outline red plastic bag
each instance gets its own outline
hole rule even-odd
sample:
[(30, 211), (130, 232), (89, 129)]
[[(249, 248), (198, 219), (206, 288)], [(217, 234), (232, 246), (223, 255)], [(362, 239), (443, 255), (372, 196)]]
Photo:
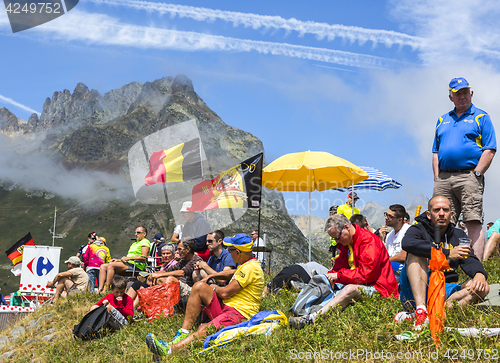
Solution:
[(171, 282), (160, 285), (157, 285), (142, 289), (136, 290), (139, 297), (139, 302), (142, 310), (146, 315), (150, 321), (158, 318), (161, 314), (165, 316), (170, 316), (174, 314), (174, 306), (179, 302), (180, 290), (180, 286), (179, 282)]

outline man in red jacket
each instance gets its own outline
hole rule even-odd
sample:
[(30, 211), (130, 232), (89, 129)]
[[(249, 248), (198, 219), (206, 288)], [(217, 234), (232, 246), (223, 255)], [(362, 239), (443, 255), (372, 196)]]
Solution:
[(385, 247), (377, 236), (356, 224), (351, 224), (345, 216), (336, 214), (329, 217), (325, 226), (325, 231), (335, 240), (340, 251), (340, 255), (335, 261), (333, 268), (326, 276), (335, 290), (341, 289), (322, 309), (315, 313), (289, 319), (290, 325), (296, 328), (301, 328), (306, 324), (314, 323), (316, 316), (325, 312), (329, 309), (339, 305), (345, 308), (354, 300), (359, 299), (363, 293), (371, 297), (376, 291), (384, 297), (394, 296), (396, 299), (399, 295), (398, 287), (393, 270), (390, 263), (388, 253)]

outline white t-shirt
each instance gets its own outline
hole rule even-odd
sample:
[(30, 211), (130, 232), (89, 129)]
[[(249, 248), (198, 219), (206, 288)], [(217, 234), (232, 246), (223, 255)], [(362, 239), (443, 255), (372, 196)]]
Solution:
[(393, 230), (389, 233), (386, 239), (386, 247), (388, 251), (389, 257), (392, 257), (402, 252), (402, 240), (406, 232), (410, 226), (409, 224), (404, 223), (403, 225), (397, 234), (396, 235), (394, 230)]
[(182, 223), (181, 225), (177, 225), (174, 229), (174, 233), (177, 233), (178, 234), (178, 238), (179, 240), (182, 239), (182, 234), (183, 226), (184, 226)]

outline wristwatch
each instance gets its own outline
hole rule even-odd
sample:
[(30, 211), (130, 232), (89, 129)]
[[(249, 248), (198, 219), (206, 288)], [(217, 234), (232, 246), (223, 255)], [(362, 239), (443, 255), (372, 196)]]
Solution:
[(474, 171), (475, 176), (478, 178), (482, 176), (481, 172), (476, 170), (477, 171)]

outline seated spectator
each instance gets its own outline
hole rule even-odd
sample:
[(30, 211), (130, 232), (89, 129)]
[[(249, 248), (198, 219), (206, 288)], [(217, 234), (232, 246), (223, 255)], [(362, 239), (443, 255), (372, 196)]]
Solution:
[[(213, 275), (224, 270), (232, 270), (236, 269), (236, 265), (233, 261), (229, 252), (225, 249), (223, 245), (224, 233), (219, 230), (210, 232), (207, 236), (207, 243), (208, 249), (213, 255), (209, 258), (208, 262), (203, 261), (199, 261), (195, 264), (193, 274), (193, 281), (198, 282), (209, 275)], [(228, 281), (216, 277), (216, 282), (221, 285)]]
[(365, 229), (373, 233), (374, 232), (373, 228), (370, 227), (365, 217), (361, 214), (355, 214), (351, 216), (352, 217), (348, 220), (352, 223), (350, 224), (354, 223), (358, 224), (360, 227)]
[[(489, 259), (494, 253), (498, 251), (500, 240), (500, 218), (494, 223), (487, 229), (486, 239), (487, 239), (484, 250), (484, 256), (483, 260), (485, 261)], [(487, 224), (489, 225), (491, 223), (491, 222)]]
[(94, 292), (96, 285), (96, 281), (99, 282), (99, 276), (100, 266), (104, 263), (110, 263), (110, 252), (106, 245), (106, 239), (103, 237), (99, 237), (95, 242), (91, 243), (85, 251), (83, 255), (83, 262), (85, 270), (89, 278), (90, 291)]
[(385, 214), (385, 225), (394, 229), (387, 235), (385, 243), (390, 259), (391, 264), (397, 278), (398, 278), (406, 258), (406, 252), (402, 248), (402, 240), (410, 225), (403, 222), (406, 214), (407, 214), (405, 208), (399, 204), (394, 204), (390, 206)]
[(47, 287), (56, 289), (52, 302), (55, 303), (59, 298), (73, 295), (79, 292), (87, 290), (89, 281), (88, 276), (80, 266), (81, 262), (79, 258), (74, 255), (63, 263), (67, 263), (68, 271), (59, 273), (54, 277), (53, 281), (47, 282)]
[(133, 316), (133, 299), (126, 294), (125, 292), (127, 284), (127, 280), (123, 277), (116, 274), (113, 278), (110, 286), (111, 292), (101, 299), (101, 300), (91, 307), (91, 311), (109, 302), (107, 309), (110, 314), (110, 319), (108, 324), (114, 329), (119, 329), (127, 325)]
[[(242, 233), (224, 239), (224, 243), (228, 248), (233, 260), (239, 265), (230, 282), (227, 286), (221, 287), (215, 284), (209, 285), (201, 281), (195, 284), (189, 298), (182, 328), (178, 330), (173, 340), (168, 343), (158, 340), (152, 332), (147, 335), (146, 340), (148, 347), (153, 354), (156, 361), (187, 346), (197, 339), (201, 339), (206, 336), (208, 327), (212, 325), (218, 330), (221, 328), (236, 324), (248, 319), (259, 312), (261, 294), (264, 287), (264, 276), (261, 266), (252, 254), (253, 243), (251, 237)], [(211, 321), (205, 324), (201, 324), (196, 332), (189, 334), (202, 310), (208, 315)]]
[(201, 214), (189, 211), (188, 208), (192, 207), (192, 202), (184, 202), (180, 211), (182, 215), (186, 222), (183, 228), (183, 235), (187, 238), (191, 238), (195, 240), (195, 251), (206, 263), (210, 255), (206, 243), (206, 239), (207, 235), (211, 229), (209, 224), (206, 220)]
[(411, 218), (408, 212), (406, 212), (405, 215), (404, 220), (403, 220), (405, 224), (411, 224)]
[(161, 255), (162, 247), (165, 246), (165, 239), (161, 233), (156, 233), (151, 244), (150, 256), (153, 257), (161, 257)]
[(184, 239), (179, 242), (177, 247), (181, 260), (176, 264), (163, 271), (154, 272), (148, 276), (149, 283), (153, 285), (179, 281), (180, 285), (180, 296), (181, 298), (189, 296), (194, 282), (192, 276), (195, 264), (201, 260), (200, 256), (195, 254), (195, 243), (194, 239)]
[(177, 264), (178, 260), (177, 261), (174, 257), (175, 251), (175, 246), (172, 244), (167, 244), (169, 245), (164, 245), (161, 250), (162, 260), (163, 258), (163, 263), (161, 267), (160, 266), (160, 271), (164, 271), (173, 266)]
[(284, 288), (290, 289), (294, 288), (292, 282), (308, 283), (313, 275), (323, 275), (328, 273), (328, 269), (316, 262), (309, 262), (307, 263), (298, 263), (284, 268), (268, 283), (263, 292), (263, 297), (269, 294), (276, 294)]
[[(428, 201), (428, 211), (416, 218), (417, 224), (410, 227), (403, 238), (402, 247), (407, 253), (406, 264), (401, 273), (401, 301), (406, 311), (416, 310), (414, 315), (404, 312), (398, 313), (395, 318), (396, 321), (414, 318), (414, 326), (418, 329), (428, 322), (428, 315), (426, 305), (429, 274), (429, 260), (431, 256), (431, 249), (434, 244), (434, 225), (440, 225), (441, 241), (440, 246), (449, 263), (450, 269), (444, 272), (446, 281), (445, 302), (446, 307), (450, 307), (455, 300), (461, 306), (479, 301), (489, 293), (489, 286), (486, 281), (487, 275), (481, 263), (475, 255), (470, 246), (459, 245), (459, 238), (468, 238), (464, 231), (458, 228), (454, 228), (450, 221), (453, 215), (449, 200), (443, 196), (435, 196)], [(461, 286), (457, 284), (458, 280), (457, 270), (458, 266), (472, 279)]]
[(393, 296), (398, 297), (398, 285), (391, 267), (387, 251), (378, 237), (356, 224), (351, 224), (344, 215), (337, 214), (329, 217), (325, 226), (325, 231), (338, 242), (340, 254), (336, 260), (332, 270), (325, 274), (334, 290), (340, 290), (321, 310), (304, 316), (289, 318), (289, 325), (295, 328), (301, 328), (308, 324), (313, 324), (317, 315), (325, 313), (329, 309), (339, 305), (343, 308), (347, 307), (354, 300), (358, 299), (364, 294), (371, 297), (375, 292), (379, 292), (383, 297)]
[(78, 251), (76, 255), (76, 257), (78, 257), (82, 256), (85, 251), (90, 244), (95, 243), (93, 242), (99, 238), (95, 232), (92, 232), (88, 234), (88, 242), (85, 244), (80, 246)]
[(178, 243), (182, 238), (182, 236), (184, 224), (178, 224), (174, 229), (174, 230), (173, 234), (171, 238), (171, 242)]
[[(133, 307), (135, 310), (139, 305), (139, 298), (137, 294), (137, 290), (148, 287), (152, 286), (154, 282), (151, 280), (146, 279), (141, 276), (139, 276), (137, 281), (132, 284), (127, 291), (127, 295), (131, 297), (134, 302)], [(181, 258), (178, 251), (176, 250), (173, 255), (173, 259), (168, 262), (168, 267), (165, 268), (165, 262), (160, 269), (160, 271), (164, 271), (168, 268), (173, 266), (181, 260)], [(162, 253), (165, 261), (165, 255), (169, 252), (175, 248), (170, 244), (163, 247)]]
[[(261, 247), (265, 248), (265, 241), (261, 238), (259, 236), (259, 230), (255, 229), (251, 231), (250, 236), (252, 239), (254, 243), (253, 248)], [(260, 252), (256, 251), (256, 257), (263, 268), (264, 268), (265, 264), (265, 252)]]
[(149, 256), (150, 245), (150, 241), (145, 238), (147, 234), (147, 229), (142, 226), (137, 227), (135, 232), (136, 240), (130, 247), (126, 257), (124, 256), (120, 259), (111, 259), (109, 263), (101, 264), (99, 275), (99, 292), (106, 290), (115, 274), (122, 275), (134, 269), (134, 265), (137, 270), (142, 271), (145, 269), (145, 263), (146, 257), (142, 256)]
[(495, 224), (492, 222), (488, 222), (487, 225), (487, 231)]

